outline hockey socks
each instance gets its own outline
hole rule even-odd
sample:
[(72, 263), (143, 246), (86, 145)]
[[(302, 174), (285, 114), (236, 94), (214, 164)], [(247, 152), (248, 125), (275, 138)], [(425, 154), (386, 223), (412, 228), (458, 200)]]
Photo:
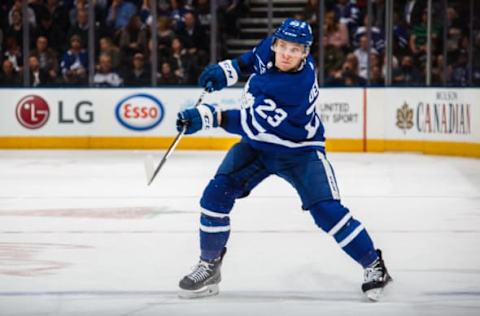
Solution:
[(375, 261), (378, 257), (370, 237), (363, 226), (358, 220), (354, 219), (348, 209), (343, 206), (338, 200), (329, 200), (319, 202), (310, 207), (310, 212), (316, 224), (323, 230), (333, 237), (341, 248), (352, 258), (365, 268)]

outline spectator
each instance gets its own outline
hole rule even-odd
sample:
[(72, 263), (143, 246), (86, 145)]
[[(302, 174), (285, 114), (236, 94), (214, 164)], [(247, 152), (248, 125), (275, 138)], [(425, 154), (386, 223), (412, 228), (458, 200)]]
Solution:
[[(151, 13), (150, 2), (152, 0), (142, 0), (142, 2), (141, 9), (139, 14), (143, 24), (150, 26), (152, 22), (152, 17)], [(158, 4), (157, 7), (157, 12), (158, 16), (170, 16), (171, 9), (171, 5), (169, 0), (159, 0), (155, 2), (159, 3)]]
[(329, 77), (334, 77), (336, 72), (340, 70), (344, 60), (345, 56), (343, 50), (330, 44), (328, 44), (328, 40), (326, 36), (324, 36), (324, 62), (325, 60), (324, 69), (324, 73), (327, 79)]
[(421, 74), (414, 66), (412, 57), (407, 55), (402, 58), (401, 65), (400, 67), (393, 71), (393, 83), (399, 85), (413, 86), (421, 84)]
[(101, 38), (99, 43), (100, 49), (100, 55), (102, 54), (106, 54), (110, 56), (113, 69), (117, 69), (121, 64), (121, 54), (120, 49), (116, 46), (115, 45), (110, 37), (104, 37), (102, 38)]
[[(84, 43), (88, 43), (88, 30), (89, 26), (88, 22), (88, 12), (85, 8), (81, 9), (80, 10), (77, 6), (77, 10), (75, 10), (76, 16), (75, 22), (69, 29), (67, 34), (67, 38), (71, 38), (75, 34), (79, 36), (83, 44)], [(97, 36), (97, 32), (95, 32), (95, 36)]]
[(16, 72), (20, 72), (22, 70), (23, 64), (23, 56), (22, 51), (20, 47), (17, 43), (17, 41), (15, 37), (7, 37), (5, 41), (5, 46), (4, 59), (5, 59), (9, 60), (12, 64), (13, 67)]
[[(11, 25), (14, 23), (14, 19), (13, 15), (15, 11), (19, 11), (21, 14), (22, 10), (22, 0), (15, 0), (9, 12), (8, 17), (9, 25)], [(29, 6), (27, 9), (28, 15), (28, 20), (31, 27), (36, 27), (36, 19), (34, 10)]]
[(186, 12), (184, 15), (184, 24), (177, 33), (180, 38), (181, 38), (185, 48), (189, 51), (190, 54), (194, 54), (198, 52), (197, 51), (205, 53), (207, 52), (209, 48), (207, 39), (204, 32), (196, 22), (195, 15), (191, 12)]
[(168, 85), (173, 84), (180, 84), (181, 82), (181, 78), (177, 76), (173, 71), (172, 73), (172, 68), (170, 64), (168, 62), (164, 62), (161, 64), (161, 68), (160, 77), (158, 83), (160, 84), (164, 84)]
[[(427, 23), (428, 15), (426, 10), (423, 11), (421, 23), (414, 25), (412, 29), (412, 33), (410, 37), (409, 46), (411, 51), (418, 62), (424, 63), (426, 58), (427, 42)], [(435, 49), (439, 34), (439, 30), (438, 26), (434, 25), (432, 27), (432, 53)]]
[(446, 42), (447, 48), (447, 53), (451, 53), (459, 48), (458, 45), (459, 41), (462, 36), (462, 28), (459, 20), (458, 15), (455, 9), (450, 6), (447, 10), (447, 44)]
[(410, 54), (409, 47), (409, 34), (408, 29), (404, 21), (400, 17), (398, 13), (394, 12), (393, 17), (393, 50), (397, 55), (402, 56)]
[(344, 63), (342, 66), (342, 71), (341, 75), (344, 86), (363, 86), (366, 84), (366, 80), (358, 75), (359, 63), (358, 59), (354, 53), (348, 54)]
[(385, 82), (383, 77), (382, 76), (382, 72), (380, 67), (378, 66), (373, 66), (371, 67), (370, 78), (370, 85), (377, 86), (384, 85)]
[(49, 43), (52, 48), (56, 50), (59, 55), (65, 50), (65, 30), (60, 29), (59, 26), (55, 24), (48, 12), (40, 17), (40, 22), (36, 30), (34, 38), (38, 38), (39, 36), (43, 36), (47, 38)]
[(435, 85), (442, 85), (447, 83), (451, 81), (452, 70), (450, 66), (448, 64), (446, 71), (446, 76), (445, 73), (445, 64), (444, 59), (442, 54), (440, 54), (436, 56), (433, 56), (432, 75), (432, 84)]
[(22, 11), (20, 10), (16, 10), (12, 12), (11, 13), (11, 21), (12, 21), (10, 25), (7, 29), (5, 33), (5, 38), (11, 38), (11, 37), (15, 38), (16, 43), (21, 47), (23, 46), (23, 28), (22, 15)]
[(461, 53), (458, 58), (458, 59), (453, 67), (452, 74), (452, 78), (451, 82), (455, 85), (463, 86), (467, 86), (469, 82), (469, 76), (468, 57), (467, 53)]
[(28, 6), (33, 9), (33, 10), (35, 14), (35, 18), (37, 22), (37, 26), (39, 26), (39, 22), (45, 15), (49, 15), (49, 13), (47, 8), (43, 0), (28, 0)]
[(119, 43), (120, 49), (123, 55), (122, 60), (126, 63), (124, 64), (129, 64), (134, 54), (140, 52), (144, 52), (146, 47), (146, 37), (144, 28), (140, 18), (138, 15), (134, 15), (129, 18), (127, 25), (121, 29), (119, 37)]
[(32, 87), (39, 87), (47, 85), (49, 82), (49, 77), (47, 72), (40, 68), (40, 64), (38, 59), (34, 56), (30, 56), (29, 59), (29, 73), (30, 71), (29, 86)]
[(145, 56), (141, 53), (136, 53), (133, 58), (132, 64), (132, 68), (129, 67), (124, 77), (125, 79), (125, 84), (128, 86), (141, 86), (145, 87), (150, 85), (151, 81), (151, 76), (150, 67), (145, 67)]
[(87, 52), (82, 48), (82, 43), (80, 37), (77, 35), (73, 35), (70, 40), (70, 49), (64, 53), (61, 64), (61, 68), (64, 81), (68, 84), (83, 84), (87, 82), (88, 56)]
[(175, 36), (175, 34), (171, 28), (170, 24), (172, 20), (167, 16), (161, 16), (157, 18), (157, 33), (158, 41), (157, 39), (159, 54), (160, 56), (164, 56), (168, 55), (171, 45), (172, 41)]
[(359, 24), (360, 20), (360, 12), (358, 7), (349, 0), (337, 0), (336, 5), (335, 3), (334, 9), (336, 16), (339, 20), (343, 24), (348, 28), (349, 35), (353, 35), (354, 32)]
[[(392, 74), (395, 74), (396, 70), (397, 72), (399, 67), (399, 62), (397, 57), (394, 55), (392, 55)], [(384, 78), (386, 77), (387, 69), (387, 57), (388, 56), (384, 55), (383, 62), (382, 70), (382, 74)]]
[(318, 3), (319, 5), (318, 0), (308, 0), (303, 11), (303, 16), (305, 21), (306, 20), (311, 26), (313, 31), (316, 28), (318, 19), (317, 20), (318, 8), (319, 10)]
[(385, 0), (376, 0), (373, 4), (372, 12), (374, 19), (372, 20), (376, 21), (372, 25), (381, 30), (385, 30), (385, 17), (386, 13)]
[(18, 72), (14, 69), (14, 65), (13, 64), (10, 60), (7, 59), (3, 61), (2, 66), (2, 71), (0, 74), (0, 86), (7, 87), (19, 86), (21, 82), (20, 79)]
[(88, 17), (88, 0), (75, 0), (75, 8), (72, 8), (69, 12), (69, 17), (70, 25), (72, 26), (77, 24), (78, 22), (78, 13), (81, 11), (86, 11)]
[(359, 76), (358, 75), (358, 60), (356, 56), (352, 53), (348, 54), (344, 63), (343, 64), (341, 69), (335, 73), (333, 77), (330, 77), (327, 83), (331, 85), (344, 86), (357, 86), (361, 85), (362, 86), (366, 84), (366, 80)]
[(337, 21), (335, 15), (334, 11), (330, 11), (325, 14), (324, 30), (325, 29), (324, 33), (327, 38), (327, 44), (332, 45), (338, 48), (345, 48), (349, 46), (349, 37), (347, 27), (343, 24)]
[[(354, 53), (358, 60), (358, 73), (362, 78), (366, 79), (368, 74), (367, 73), (369, 57), (368, 44), (368, 37), (364, 35), (360, 39), (359, 48), (357, 48), (354, 52)], [(370, 54), (374, 54), (378, 55), (378, 52), (374, 49), (376, 48), (371, 47), (370, 52)]]
[(107, 26), (113, 28), (115, 32), (117, 32), (128, 24), (130, 17), (136, 14), (137, 10), (136, 6), (130, 2), (122, 0), (113, 0), (108, 12), (107, 21)]
[[(162, 60), (169, 63), (175, 74), (183, 83), (192, 84), (196, 84), (199, 69), (197, 60), (195, 56), (188, 53), (183, 47), (182, 41), (177, 37), (172, 40), (169, 58)], [(194, 66), (197, 65), (197, 67)]]
[(186, 7), (185, 6), (184, 0), (171, 0), (171, 9), (170, 16), (172, 20), (172, 26), (175, 31), (177, 31), (183, 27), (184, 18), (184, 14), (188, 11)]
[[(110, 37), (112, 35), (107, 31), (106, 30), (107, 28), (105, 24), (106, 24), (106, 19), (107, 19), (109, 3), (112, 1), (110, 0), (94, 0), (96, 1), (92, 1), (95, 5), (95, 15), (97, 28), (98, 27), (103, 30), (102, 35), (107, 35), (107, 33)], [(140, 0), (136, 0), (137, 3)]]
[[(382, 30), (372, 24), (371, 28), (371, 34), (372, 46), (379, 54), (383, 53), (385, 46), (384, 36)], [(364, 26), (358, 27), (354, 35), (353, 42), (353, 46), (358, 48), (360, 45), (360, 40), (362, 36), (368, 36), (368, 31), (367, 27), (368, 23), (368, 14), (364, 18)]]
[(380, 55), (378, 54), (371, 54), (370, 57), (370, 67), (372, 67), (376, 66), (380, 68), (380, 69), (382, 68), (382, 64)]
[(63, 6), (59, 4), (59, 0), (47, 0), (46, 3), (46, 7), (52, 19), (59, 29), (64, 30), (68, 30), (69, 26), (70, 26), (68, 17), (68, 13)]
[(210, 9), (210, 0), (198, 0), (194, 6), (197, 17), (198, 23), (201, 27), (205, 33), (208, 38), (210, 35), (211, 16)]
[(99, 58), (99, 64), (97, 67), (97, 72), (95, 73), (93, 81), (95, 86), (100, 87), (118, 87), (123, 84), (123, 80), (117, 72), (113, 69), (112, 64), (112, 60), (109, 54), (102, 53)]
[(58, 71), (58, 61), (57, 56), (54, 50), (48, 47), (48, 40), (45, 36), (41, 36), (37, 38), (36, 44), (36, 48), (30, 52), (30, 56), (33, 56), (37, 58), (39, 62), (40, 68), (44, 71), (49, 75), (49, 81), (54, 83), (57, 79)]

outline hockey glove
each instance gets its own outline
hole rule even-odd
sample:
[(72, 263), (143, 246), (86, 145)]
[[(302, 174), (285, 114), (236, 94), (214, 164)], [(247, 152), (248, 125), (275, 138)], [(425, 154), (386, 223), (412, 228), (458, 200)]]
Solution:
[(214, 106), (204, 103), (195, 108), (186, 109), (178, 113), (178, 117), (176, 123), (177, 131), (181, 131), (186, 126), (185, 134), (191, 134), (195, 133), (200, 130), (210, 129), (211, 128), (218, 127), (218, 123), (217, 110)]
[(217, 64), (213, 64), (206, 67), (199, 77), (199, 85), (204, 88), (207, 88), (208, 81), (212, 83), (211, 89), (209, 92), (213, 91), (217, 91), (222, 89), (227, 86), (231, 86), (235, 84), (238, 80), (240, 73), (240, 69), (237, 60), (233, 59), (234, 60), (226, 60), (222, 61)]

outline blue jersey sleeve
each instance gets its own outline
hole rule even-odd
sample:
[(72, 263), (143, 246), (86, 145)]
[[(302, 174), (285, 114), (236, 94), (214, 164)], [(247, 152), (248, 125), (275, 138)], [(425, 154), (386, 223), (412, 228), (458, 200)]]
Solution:
[(273, 66), (273, 55), (271, 49), (273, 38), (271, 37), (267, 37), (260, 42), (256, 47), (249, 51), (241, 55), (237, 59), (238, 63), (241, 70), (242, 74), (247, 75), (254, 73), (264, 73), (268, 66)]

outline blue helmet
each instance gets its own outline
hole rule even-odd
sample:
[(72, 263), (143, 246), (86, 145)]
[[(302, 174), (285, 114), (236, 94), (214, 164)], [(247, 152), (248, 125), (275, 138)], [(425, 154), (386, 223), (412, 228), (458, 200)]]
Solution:
[(304, 21), (291, 18), (286, 18), (282, 23), (275, 31), (273, 35), (274, 38), (278, 38), (283, 40), (302, 44), (308, 47), (312, 45), (313, 39), (312, 31), (310, 25)]

